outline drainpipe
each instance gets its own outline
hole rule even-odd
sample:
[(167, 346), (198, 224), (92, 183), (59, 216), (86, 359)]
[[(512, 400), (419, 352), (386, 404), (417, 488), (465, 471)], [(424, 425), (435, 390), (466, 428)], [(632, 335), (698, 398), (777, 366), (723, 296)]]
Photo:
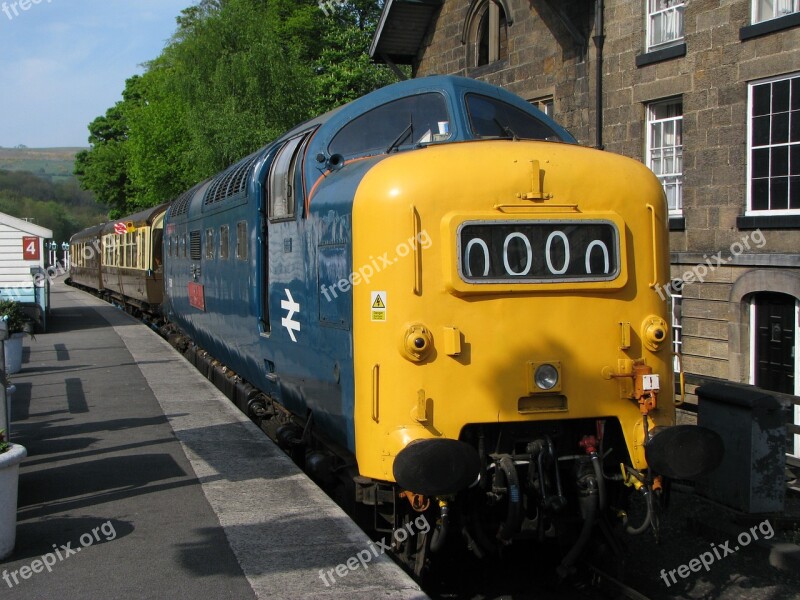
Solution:
[(605, 38), (604, 33), (604, 0), (595, 0), (595, 34), (592, 38), (596, 47), (596, 105), (595, 109), (596, 113), (596, 149), (604, 150), (603, 139), (603, 104), (602, 95), (603, 89), (602, 85), (603, 77), (603, 50)]

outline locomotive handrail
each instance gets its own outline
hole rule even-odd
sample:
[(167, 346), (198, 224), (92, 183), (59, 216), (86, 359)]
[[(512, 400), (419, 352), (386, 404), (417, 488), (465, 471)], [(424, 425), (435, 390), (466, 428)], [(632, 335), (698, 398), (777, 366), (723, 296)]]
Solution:
[(415, 295), (420, 296), (422, 293), (421, 253), (419, 249), (420, 238), (422, 233), (421, 228), (421, 218), (415, 206), (411, 205), (413, 238), (416, 241), (412, 245), (413, 258), (414, 262), (414, 286), (413, 291)]
[(379, 422), (379, 373), (380, 365), (375, 363), (372, 370), (372, 418), (376, 423)]
[(497, 204), (493, 205), (493, 209), (503, 212), (507, 209), (522, 209), (522, 212), (538, 212), (544, 209), (549, 210), (555, 208), (559, 208), (572, 210), (576, 212), (580, 212), (577, 204), (504, 204)]
[(658, 252), (656, 230), (656, 216), (655, 207), (649, 203), (645, 205), (651, 214), (651, 237), (653, 256), (653, 281), (649, 283), (649, 286), (652, 290), (656, 288), (658, 280)]

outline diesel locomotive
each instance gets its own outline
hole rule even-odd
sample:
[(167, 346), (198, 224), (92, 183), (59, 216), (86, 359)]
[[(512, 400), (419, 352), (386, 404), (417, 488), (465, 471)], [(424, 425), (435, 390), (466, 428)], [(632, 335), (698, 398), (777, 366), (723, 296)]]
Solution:
[[(340, 484), (352, 501), (369, 511), (376, 529), (393, 530), (424, 513), (435, 526), (410, 549), (419, 572), (429, 554), (460, 538), (479, 556), (493, 553), (521, 538), (573, 540), (564, 547), (562, 569), (569, 570), (599, 522), (623, 505), (625, 493), (641, 495), (646, 510), (636, 523), (622, 523), (632, 534), (657, 527), (657, 498), (668, 480), (694, 478), (713, 468), (722, 453), (719, 438), (701, 427), (675, 426), (670, 308), (655, 291), (669, 280), (667, 208), (660, 181), (638, 161), (578, 145), (567, 131), (526, 102), (503, 89), (466, 78), (439, 76), (401, 82), (377, 91), (305, 123), (164, 206), (79, 233), (72, 239), (75, 282), (115, 297), (130, 295), (140, 309), (160, 310), (165, 320), (254, 390), (238, 403), (325, 484)], [(137, 269), (141, 285), (125, 281)]]

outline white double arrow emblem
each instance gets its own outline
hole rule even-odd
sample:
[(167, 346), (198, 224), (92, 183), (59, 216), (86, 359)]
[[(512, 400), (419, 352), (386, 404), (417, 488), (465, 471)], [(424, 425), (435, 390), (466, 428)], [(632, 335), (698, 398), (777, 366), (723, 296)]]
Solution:
[(281, 319), (281, 325), (286, 328), (292, 341), (297, 342), (294, 332), (300, 332), (300, 322), (293, 319), (294, 315), (300, 311), (300, 307), (299, 303), (295, 302), (289, 289), (284, 289), (288, 300), (281, 300), (281, 308), (288, 311), (286, 316)]

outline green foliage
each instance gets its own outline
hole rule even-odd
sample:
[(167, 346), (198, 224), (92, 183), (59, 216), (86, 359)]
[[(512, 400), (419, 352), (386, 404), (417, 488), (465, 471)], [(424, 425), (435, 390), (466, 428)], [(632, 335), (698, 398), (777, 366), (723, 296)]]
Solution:
[(54, 238), (59, 241), (67, 241), (74, 233), (99, 221), (104, 220), (104, 211), (97, 205), (92, 195), (79, 189), (75, 179), (55, 183), (41, 178), (31, 173), (0, 170), (0, 212), (22, 219), (32, 219), (36, 224), (52, 230)]
[(367, 53), (382, 4), (376, 0), (352, 0), (326, 18), (316, 0), (200, 0), (196, 5), (182, 11), (177, 20), (178, 28), (162, 54), (148, 64), (145, 74), (128, 79), (122, 101), (89, 125), (91, 148), (77, 157), (75, 171), (83, 187), (93, 191), (99, 201), (112, 209), (112, 214), (124, 214), (164, 202), (254, 151), (301, 122), (395, 80), (387, 68), (370, 63)]
[(6, 441), (5, 436), (5, 430), (0, 430), (0, 454), (7, 452), (10, 448), (10, 443)]
[(25, 325), (28, 320), (22, 310), (19, 303), (14, 300), (5, 299), (0, 301), (0, 318), (5, 319), (8, 323), (8, 329), (9, 335), (16, 333), (22, 333), (25, 329)]

